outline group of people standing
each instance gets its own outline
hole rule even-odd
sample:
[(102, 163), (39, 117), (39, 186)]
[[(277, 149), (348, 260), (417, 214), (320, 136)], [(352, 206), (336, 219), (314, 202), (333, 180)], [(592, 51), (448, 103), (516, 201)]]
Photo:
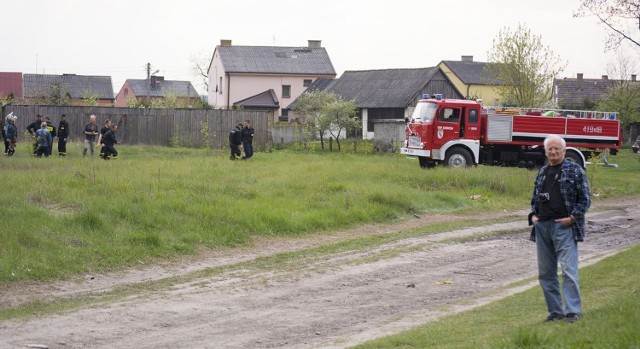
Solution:
[[(66, 144), (69, 134), (69, 129), (65, 114), (61, 114), (61, 119), (58, 128), (54, 126), (49, 117), (38, 114), (35, 121), (27, 127), (27, 131), (32, 135), (33, 141), (33, 155), (39, 157), (43, 156), (47, 157), (51, 155), (53, 150), (53, 139), (58, 137), (58, 152), (60, 156), (66, 156)], [(18, 132), (16, 124), (17, 116), (10, 112), (5, 119), (2, 135), (3, 135), (5, 148), (4, 151), (5, 155), (12, 156), (15, 152), (17, 140)]]
[(49, 116), (43, 116), (39, 114), (36, 117), (36, 121), (32, 122), (27, 128), (27, 131), (33, 136), (33, 155), (39, 157), (52, 155), (53, 149), (53, 142), (54, 138), (58, 138), (58, 152), (59, 156), (66, 156), (66, 145), (69, 134), (69, 128), (65, 113), (61, 115), (60, 121), (57, 129), (53, 124)]
[[(32, 151), (34, 156), (39, 157), (45, 156), (46, 157), (51, 156), (53, 151), (53, 142), (56, 137), (58, 141), (58, 155), (62, 157), (66, 156), (67, 151), (66, 146), (70, 132), (69, 125), (66, 119), (66, 115), (62, 113), (57, 129), (52, 123), (50, 117), (38, 114), (35, 121), (28, 125), (27, 130), (32, 137), (33, 141)], [(118, 142), (116, 136), (117, 125), (113, 124), (109, 119), (106, 120), (103, 127), (99, 130), (96, 121), (96, 115), (90, 115), (89, 120), (84, 129), (83, 156), (85, 158), (89, 150), (92, 157), (94, 154), (94, 148), (101, 146), (100, 157), (104, 159), (108, 159), (117, 157), (118, 153), (114, 146)], [(18, 132), (16, 125), (17, 116), (10, 112), (5, 119), (2, 135), (4, 139), (5, 155), (12, 156), (15, 152), (17, 140)]]
[[(254, 131), (249, 120), (245, 120), (244, 123), (238, 123), (235, 128), (230, 131), (229, 135), (230, 157), (231, 160), (235, 160), (240, 159), (245, 160), (251, 158), (253, 155), (253, 149), (252, 144), (254, 135)], [(243, 156), (240, 147), (242, 145), (244, 154)]]
[[(99, 131), (96, 122), (96, 115), (90, 115), (89, 122), (85, 125), (84, 132), (85, 138), (83, 144), (83, 157), (85, 157), (89, 151), (91, 156), (94, 156), (94, 148), (101, 146), (100, 157), (106, 160), (113, 158), (117, 158), (118, 153), (114, 146), (118, 143), (116, 136), (117, 126), (110, 119), (106, 119), (102, 128)], [(98, 138), (96, 143), (96, 137)]]

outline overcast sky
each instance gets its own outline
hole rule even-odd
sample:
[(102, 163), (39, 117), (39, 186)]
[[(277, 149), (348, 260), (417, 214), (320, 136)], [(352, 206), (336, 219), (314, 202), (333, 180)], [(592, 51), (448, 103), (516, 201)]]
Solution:
[(347, 70), (433, 67), (443, 60), (459, 60), (461, 55), (472, 55), (476, 61), (485, 61), (493, 40), (503, 27), (514, 28), (523, 23), (535, 34), (542, 36), (542, 42), (569, 64), (561, 77), (575, 77), (577, 73), (584, 73), (584, 78), (598, 78), (607, 73), (607, 64), (616, 58), (615, 52), (604, 52), (605, 28), (597, 23), (595, 18), (573, 18), (572, 13), (579, 8), (579, 0), (441, 0), (327, 0), (321, 1), (281, 0), (9, 0), (2, 3), (4, 39), (0, 48), (0, 71), (21, 73), (100, 75), (111, 76), (115, 91), (119, 90), (126, 79), (146, 79), (146, 62), (168, 80), (191, 80), (201, 93), (205, 93), (193, 71), (194, 59), (206, 63), (221, 39), (231, 39), (234, 45), (271, 46), (307, 46), (307, 40), (320, 40), (328, 52), (338, 76)]

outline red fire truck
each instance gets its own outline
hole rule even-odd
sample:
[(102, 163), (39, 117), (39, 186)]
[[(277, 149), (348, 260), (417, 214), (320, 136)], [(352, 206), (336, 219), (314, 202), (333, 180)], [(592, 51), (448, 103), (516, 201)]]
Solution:
[(462, 167), (479, 164), (533, 168), (544, 164), (545, 160), (543, 141), (549, 134), (557, 134), (564, 138), (567, 144), (566, 157), (574, 161), (584, 167), (588, 159), (605, 151), (614, 156), (622, 145), (622, 135), (616, 113), (593, 111), (483, 107), (479, 101), (448, 99), (443, 99), (440, 94), (430, 98), (425, 94), (417, 105), (410, 120), (407, 120), (405, 145), (400, 149), (402, 154), (418, 157), (420, 166), (426, 168), (441, 164), (451, 167)]

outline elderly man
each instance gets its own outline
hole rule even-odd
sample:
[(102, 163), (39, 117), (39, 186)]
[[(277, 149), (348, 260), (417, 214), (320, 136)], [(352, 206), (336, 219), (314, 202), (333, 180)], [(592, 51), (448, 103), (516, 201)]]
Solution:
[(98, 131), (98, 127), (96, 123), (96, 115), (90, 115), (89, 123), (86, 124), (84, 130), (85, 138), (84, 142), (83, 157), (86, 157), (88, 148), (90, 150), (91, 156), (94, 156), (94, 149), (96, 146), (96, 137), (99, 133)]
[[(548, 164), (542, 167), (536, 178), (531, 203), (531, 211), (528, 224), (533, 225), (531, 240), (536, 241), (538, 266), (539, 282), (543, 291), (548, 311), (547, 322), (566, 319), (567, 322), (576, 322), (582, 314), (582, 307), (578, 276), (578, 253), (577, 242), (584, 240), (585, 215), (590, 205), (590, 191), (586, 176), (581, 166), (570, 160), (565, 159), (566, 143), (560, 136), (552, 135), (545, 138), (544, 147)], [(558, 261), (562, 270), (562, 297), (560, 290), (557, 269)]]

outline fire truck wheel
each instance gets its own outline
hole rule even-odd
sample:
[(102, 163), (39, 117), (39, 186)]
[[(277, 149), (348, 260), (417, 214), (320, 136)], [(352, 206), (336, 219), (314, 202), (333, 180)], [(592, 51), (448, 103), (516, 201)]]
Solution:
[(581, 156), (574, 151), (568, 150), (565, 155), (566, 159), (567, 159), (574, 162), (579, 165), (583, 168), (585, 167), (585, 165)]
[(448, 151), (445, 160), (445, 165), (449, 167), (456, 167), (454, 168), (472, 166), (472, 158), (470, 153), (466, 149), (460, 148), (453, 148)]

